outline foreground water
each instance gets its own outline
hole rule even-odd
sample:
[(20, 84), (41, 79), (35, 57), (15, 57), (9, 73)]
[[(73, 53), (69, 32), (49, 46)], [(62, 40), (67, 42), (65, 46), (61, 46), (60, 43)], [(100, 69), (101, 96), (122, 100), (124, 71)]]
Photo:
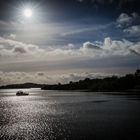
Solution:
[(90, 139), (99, 140), (105, 139), (109, 140), (130, 139), (134, 139), (140, 137), (140, 100), (140, 96), (124, 95), (113, 95), (98, 93), (74, 92), (50, 91), (42, 91), (39, 89), (30, 89), (30, 96), (15, 96), (16, 90), (0, 90), (0, 139), (7, 140), (53, 140), (57, 139), (64, 140), (79, 139), (86, 140)]

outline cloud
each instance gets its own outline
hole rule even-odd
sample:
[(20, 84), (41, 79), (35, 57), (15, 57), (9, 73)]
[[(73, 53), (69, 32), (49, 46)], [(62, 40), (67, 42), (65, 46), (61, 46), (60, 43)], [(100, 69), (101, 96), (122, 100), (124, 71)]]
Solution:
[[(103, 70), (107, 67), (113, 67), (117, 66), (117, 68), (123, 67), (127, 67), (133, 65), (139, 65), (140, 47), (140, 42), (132, 42), (124, 39), (120, 40), (113, 40), (109, 37), (105, 38), (103, 42), (98, 43), (97, 41), (93, 42), (86, 41), (81, 47), (77, 47), (73, 44), (69, 44), (64, 47), (57, 47), (46, 46), (46, 48), (42, 48), (36, 45), (24, 43), (10, 39), (6, 39), (1, 37), (0, 40), (0, 81), (1, 84), (24, 83), (24, 82), (47, 83), (51, 84), (60, 82), (62, 83), (66, 83), (70, 81), (75, 81), (83, 79), (87, 77), (92, 78), (105, 76), (105, 74), (96, 74), (89, 71), (99, 68), (101, 71), (101, 67)], [(88, 71), (88, 73), (84, 73), (83, 71)]]
[(124, 28), (130, 27), (136, 23), (139, 22), (139, 14), (135, 12), (134, 12), (130, 14), (129, 15), (125, 13), (121, 13), (119, 17), (118, 17), (116, 21), (117, 25), (117, 27)]
[(135, 13), (132, 13), (129, 15), (125, 13), (122, 13), (117, 19), (117, 27), (119, 27), (123, 29), (122, 31), (126, 34), (126, 36), (136, 37), (140, 35), (140, 26), (139, 22), (140, 24), (139, 16), (140, 18), (139, 14), (134, 12)]
[(130, 50), (131, 51), (136, 54), (140, 55), (140, 42), (137, 43), (133, 45), (129, 48)]
[(112, 41), (110, 37), (108, 37), (104, 39), (104, 46), (106, 47), (110, 47), (112, 45)]
[(140, 25), (136, 25), (132, 26), (123, 30), (125, 34), (126, 33), (127, 33), (134, 36), (139, 36), (140, 34)]
[(91, 73), (87, 72), (81, 73), (76, 73), (60, 74), (59, 75), (57, 74), (49, 75), (45, 72), (29, 72), (31, 73), (23, 72), (6, 72), (0, 71), (0, 85), (15, 84), (23, 83), (28, 82), (30, 82), (42, 84), (52, 84), (63, 83), (67, 83), (71, 81), (77, 81), (82, 80), (86, 78), (102, 78), (107, 76), (111, 76), (114, 74), (98, 73)]
[(131, 16), (125, 13), (121, 13), (119, 17), (118, 16), (117, 21), (118, 27), (121, 27), (130, 25), (133, 21), (135, 17), (135, 16), (133, 13)]
[(90, 27), (80, 27), (79, 29), (75, 29), (71, 31), (65, 32), (60, 35), (64, 36), (75, 35), (76, 34), (85, 33), (90, 31), (94, 32), (92, 31), (96, 32), (96, 31), (105, 29), (111, 26), (113, 23), (107, 23), (109, 24), (101, 25), (97, 25), (93, 27), (94, 26)]
[[(32, 73), (30, 72), (46, 71), (49, 73), (57, 73), (61, 74), (67, 72), (84, 71), (88, 70), (86, 71), (92, 70), (97, 68), (104, 69), (105, 67), (109, 67), (108, 68), (117, 66), (118, 68), (120, 67), (124, 67), (134, 65), (139, 65), (140, 47), (140, 42), (132, 42), (124, 39), (122, 40), (113, 40), (109, 37), (104, 39), (104, 41), (99, 43), (95, 41), (96, 42), (86, 42), (81, 45), (81, 47), (71, 44), (69, 44), (64, 47), (57, 47), (46, 46), (46, 48), (42, 48), (36, 45), (23, 43), (18, 41), (2, 38), (0, 38), (0, 71), (11, 72), (17, 71), (21, 72)], [(43, 73), (37, 73), (37, 77), (41, 79), (38, 80), (42, 81), (42, 79), (46, 80)], [(20, 81), (25, 81), (29, 80), (30, 74), (27, 77)], [(22, 75), (18, 75), (19, 79), (22, 79)], [(50, 76), (49, 79), (51, 78)]]
[(102, 49), (100, 47), (88, 41), (89, 42), (85, 42), (83, 45), (83, 49)]
[(110, 54), (114, 55), (127, 56), (132, 55), (132, 50), (135, 51), (140, 54), (139, 48), (140, 48), (139, 44), (138, 46), (137, 43), (134, 43), (124, 39), (122, 40), (111, 40), (111, 38), (105, 38), (104, 41), (104, 46), (103, 46), (105, 50), (108, 50), (108, 56), (109, 54), (112, 55)]
[[(58, 47), (60, 48), (54, 47), (48, 47), (44, 48), (44, 49), (36, 45), (30, 44), (26, 44), (18, 41), (7, 39), (0, 37), (0, 57), (8, 56), (11, 57), (15, 56), (24, 57), (25, 60), (27, 56), (28, 56), (40, 59), (45, 59), (43, 60), (49, 59), (53, 60), (69, 58), (69, 59), (73, 58), (84, 57), (82, 58), (95, 57), (106, 57), (116, 55), (122, 55), (122, 56), (131, 54), (130, 48), (131, 48), (137, 44), (124, 39), (122, 40), (113, 40), (109, 37), (105, 38), (104, 41), (105, 42), (100, 43), (100, 45), (95, 42), (89, 42), (89, 41), (82, 44), (84, 45), (79, 48), (77, 48), (72, 44), (68, 44), (67, 47)], [(132, 49), (135, 49), (139, 50), (139, 45)]]
[(28, 44), (17, 41), (10, 39), (6, 39), (2, 37), (0, 37), (0, 44), (2, 47), (1, 46), (0, 56), (2, 56), (6, 55), (11, 56), (19, 54), (19, 55), (24, 54), (28, 55), (35, 54), (42, 52), (42, 49), (40, 48), (36, 45)]
[(20, 46), (17, 46), (13, 48), (13, 52), (20, 53), (26, 53), (26, 52), (25, 48), (24, 48)]
[(16, 38), (16, 34), (11, 34), (10, 33), (9, 38), (14, 39)]

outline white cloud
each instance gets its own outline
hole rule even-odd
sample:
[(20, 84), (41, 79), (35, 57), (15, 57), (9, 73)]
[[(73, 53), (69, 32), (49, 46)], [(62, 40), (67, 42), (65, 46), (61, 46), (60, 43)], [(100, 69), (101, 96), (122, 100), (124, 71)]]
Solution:
[(110, 47), (112, 45), (112, 41), (110, 37), (108, 37), (104, 39), (104, 46), (106, 47)]
[[(62, 75), (62, 73), (67, 71), (68, 72), (80, 70), (80, 69), (84, 71), (87, 69), (92, 69), (97, 67), (103, 65), (105, 66), (108, 62), (108, 60), (111, 65), (119, 65), (122, 61), (121, 62), (122, 57), (128, 58), (130, 59), (136, 57), (138, 58), (140, 54), (140, 42), (134, 43), (124, 39), (122, 40), (113, 40), (109, 37), (104, 39), (104, 41), (99, 43), (95, 42), (86, 42), (80, 47), (76, 47), (75, 45), (71, 44), (66, 45), (66, 47), (50, 47), (42, 48), (36, 45), (31, 44), (27, 44), (13, 40), (2, 38), (0, 38), (0, 71), (10, 72), (11, 71), (27, 72), (48, 71), (49, 73), (53, 72), (56, 73), (60, 72)], [(41, 78), (45, 80), (44, 78), (45, 78), (43, 74), (38, 72), (38, 76), (40, 76), (40, 81), (42, 81)], [(26, 81), (27, 78), (30, 82), (29, 76), (30, 78), (30, 74), (24, 79), (20, 81)], [(120, 58), (119, 59), (118, 61), (116, 63), (116, 58)], [(22, 76), (20, 74), (19, 79), (22, 79)]]
[(88, 41), (89, 42), (85, 42), (83, 45), (83, 48), (86, 49), (102, 49), (100, 47)]
[[(106, 54), (115, 55), (125, 56), (129, 55), (128, 56), (132, 54), (132, 50), (134, 51), (139, 50), (140, 46), (136, 45), (138, 46), (134, 47), (137, 43), (134, 43), (124, 39), (120, 41), (121, 40), (111, 40), (111, 38), (105, 38), (104, 43), (104, 49), (108, 50), (108, 53)], [(138, 51), (136, 52), (140, 54), (140, 51)]]
[[(23, 43), (21, 42), (10, 39), (6, 39), (1, 37), (0, 40), (0, 71), (4, 72), (0, 72), (0, 83), (5, 84), (29, 82), (42, 83), (55, 83), (62, 82), (62, 83), (70, 81), (74, 81), (86, 78), (86, 77), (93, 78), (96, 76), (100, 77), (101, 75), (90, 73), (75, 73), (74, 71), (80, 70), (87, 71), (84, 68), (90, 69), (95, 68), (101, 65), (105, 65), (111, 60), (111, 64), (120, 65), (116, 63), (121, 63), (121, 58), (124, 57), (130, 58), (136, 55), (138, 58), (140, 54), (140, 42), (135, 43), (124, 39), (122, 40), (113, 40), (109, 37), (104, 39), (104, 41), (99, 43), (95, 42), (85, 42), (80, 48), (76, 48), (76, 46), (72, 44), (69, 44), (64, 47), (50, 47), (42, 48), (36, 45)], [(67, 71), (73, 71), (72, 74), (62, 74)], [(117, 62), (116, 58), (120, 58)], [(40, 71), (48, 71), (46, 72), (38, 72)]]
[[(60, 48), (52, 47), (47, 47), (44, 49), (36, 45), (31, 44), (27, 44), (13, 40), (7, 39), (1, 37), (0, 40), (0, 57), (4, 57), (8, 56), (10, 57), (14, 56), (18, 56), (25, 59), (28, 56), (40, 59), (44, 59), (44, 60), (48, 59), (53, 60), (64, 59), (68, 58), (70, 59), (76, 57), (74, 58), (81, 57), (87, 57), (85, 58), (92, 57), (103, 57), (115, 55), (122, 55), (122, 56), (131, 54), (130, 48), (136, 44), (137, 43), (134, 43), (124, 39), (122, 40), (113, 40), (110, 38), (105, 38), (103, 43), (100, 43), (101, 46), (97, 45), (95, 41), (95, 43), (87, 42), (83, 43), (83, 46), (79, 48), (77, 48), (72, 44), (68, 44), (68, 46), (66, 47), (58, 47)], [(139, 50), (140, 49), (136, 49), (140, 46), (136, 46), (135, 49)]]
[(128, 25), (132, 23), (133, 19), (133, 18), (125, 13), (124, 13), (120, 14), (121, 15), (117, 18), (117, 22), (120, 26), (124, 25)]
[(140, 25), (138, 24), (139, 22), (139, 16), (140, 18), (139, 14), (134, 12), (135, 13), (132, 13), (129, 15), (125, 13), (122, 13), (117, 19), (117, 27), (119, 27), (123, 28), (123, 32), (126, 33), (126, 36), (130, 36), (135, 37), (140, 35)]
[(134, 12), (135, 13), (133, 13), (130, 15), (129, 15), (125, 13), (121, 13), (119, 17), (118, 17), (116, 21), (117, 21), (117, 26), (120, 27), (124, 27), (129, 26), (135, 21), (139, 18), (139, 14)]
[(0, 37), (0, 44), (2, 47), (1, 46), (0, 56), (4, 56), (6, 55), (11, 56), (19, 54), (19, 55), (24, 54), (28, 55), (35, 54), (42, 52), (42, 49), (35, 45), (29, 44), (24, 43), (10, 39), (7, 39)]
[(128, 33), (132, 35), (139, 36), (140, 34), (140, 25), (135, 25), (133, 26), (132, 26), (123, 30), (125, 33)]
[(9, 38), (14, 39), (16, 38), (16, 34), (11, 34), (10, 33)]
[(87, 72), (81, 73), (76, 73), (70, 74), (72, 73), (64, 74), (60, 74), (48, 75), (47, 73), (43, 72), (33, 72), (29, 73), (25, 72), (4, 72), (0, 71), (0, 85), (13, 84), (13, 83), (16, 84), (28, 82), (38, 83), (43, 84), (52, 84), (63, 83), (67, 83), (71, 81), (77, 81), (82, 80), (86, 78), (102, 78), (107, 76), (111, 76), (114, 74), (98, 73), (91, 73)]
[(133, 45), (129, 47), (131, 48), (129, 48), (130, 50), (131, 51), (136, 54), (140, 55), (140, 42), (137, 43)]

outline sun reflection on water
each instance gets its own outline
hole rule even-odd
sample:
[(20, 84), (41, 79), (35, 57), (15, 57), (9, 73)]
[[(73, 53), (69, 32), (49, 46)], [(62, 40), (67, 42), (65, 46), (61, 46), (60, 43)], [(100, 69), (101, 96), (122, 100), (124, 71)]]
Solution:
[[(18, 139), (23, 139), (21, 138), (28, 139), (55, 139), (55, 137), (61, 135), (63, 131), (64, 131), (64, 127), (63, 129), (64, 124), (61, 124), (57, 118), (55, 117), (57, 113), (55, 102), (47, 100), (40, 96), (40, 97), (35, 96), (31, 95), (33, 96), (9, 96), (1, 97), (0, 100), (0, 112), (4, 112), (0, 114), (0, 123), (3, 125), (0, 125), (0, 138), (7, 139), (12, 140), (10, 139), (15, 139), (15, 136)], [(62, 132), (53, 132), (57, 130), (62, 131)]]

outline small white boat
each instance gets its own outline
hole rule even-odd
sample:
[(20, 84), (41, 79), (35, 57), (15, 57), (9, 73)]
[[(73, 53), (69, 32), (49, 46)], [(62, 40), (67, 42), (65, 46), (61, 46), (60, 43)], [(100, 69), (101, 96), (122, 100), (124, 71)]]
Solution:
[(25, 92), (21, 90), (19, 91), (17, 91), (16, 95), (19, 96), (26, 96), (30, 94), (27, 92)]

